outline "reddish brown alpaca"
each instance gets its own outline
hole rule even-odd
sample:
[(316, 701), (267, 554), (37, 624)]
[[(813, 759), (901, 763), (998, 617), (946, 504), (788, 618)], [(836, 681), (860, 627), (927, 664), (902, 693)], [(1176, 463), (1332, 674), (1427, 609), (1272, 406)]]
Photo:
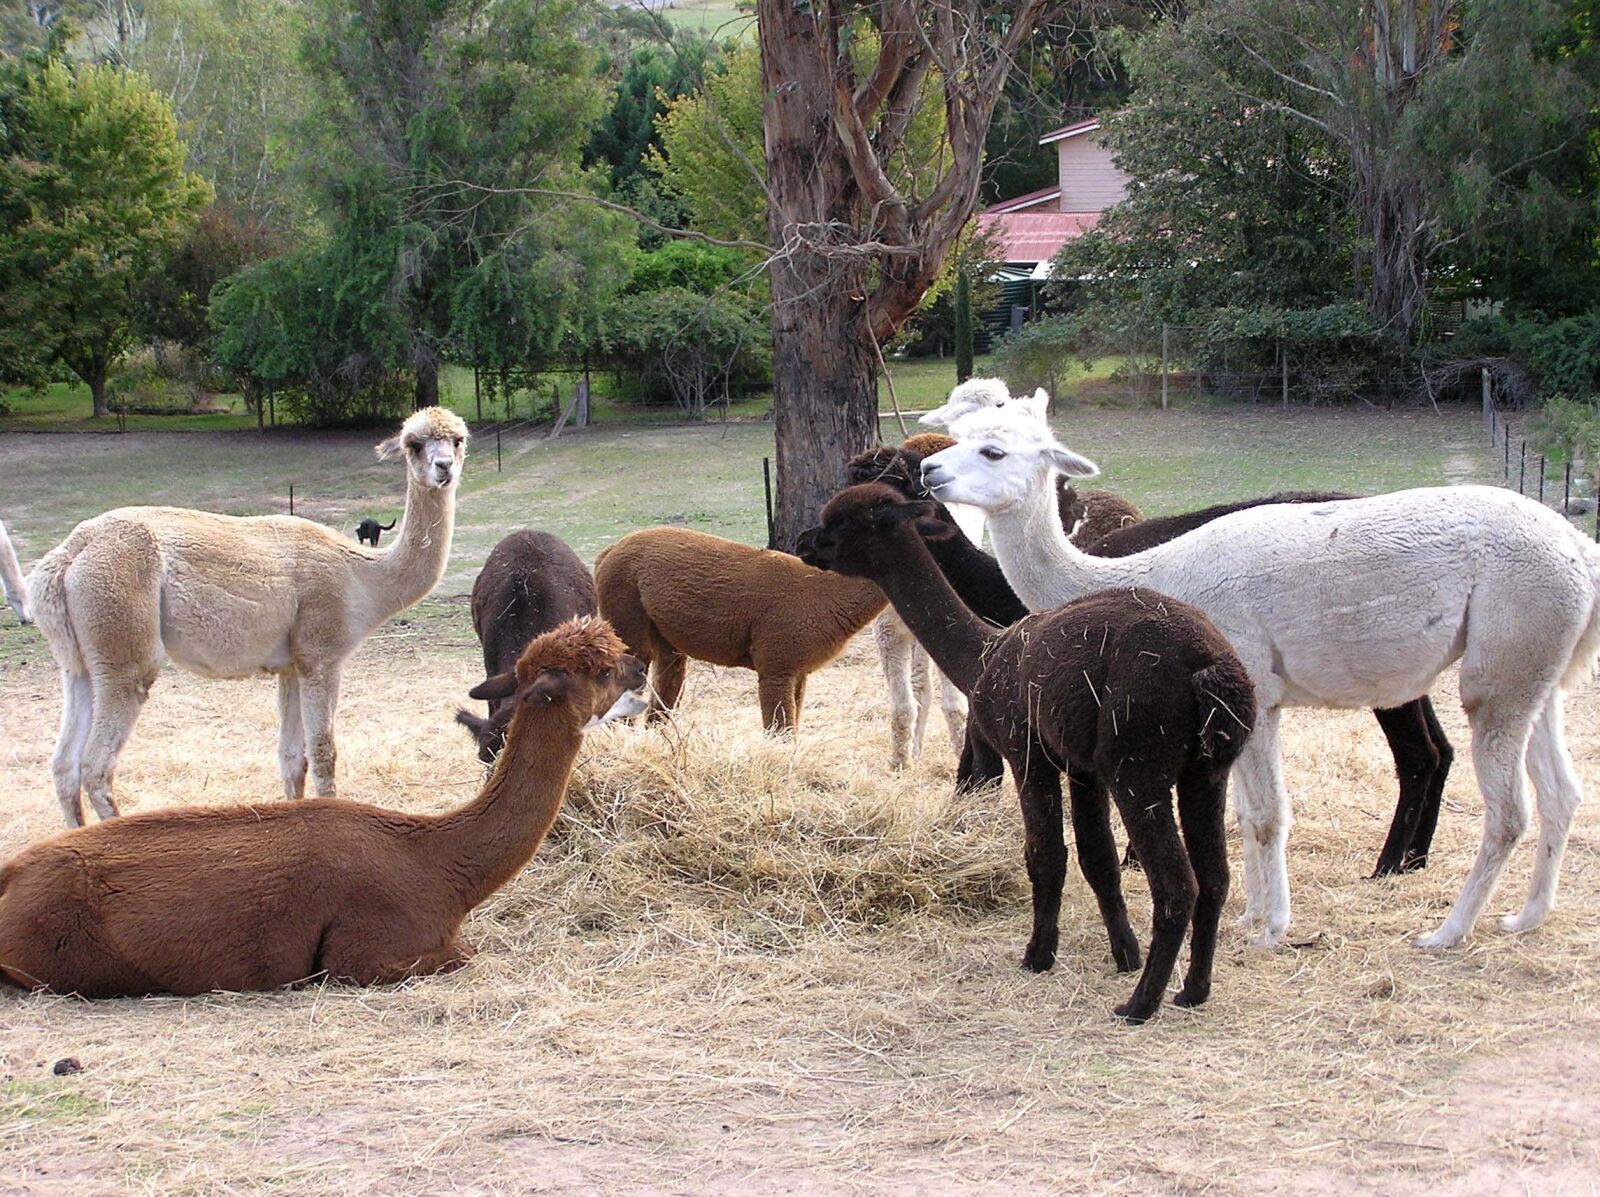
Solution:
[(456, 936), (466, 914), (526, 866), (561, 806), (586, 723), (644, 681), (644, 670), (603, 620), (571, 620), (532, 641), (514, 668), (475, 687), (473, 698), (513, 698), (516, 707), (498, 765), (473, 803), (445, 815), (412, 815), (337, 799), (205, 809), (155, 811), (72, 830), (31, 846), (0, 869), (0, 978), (20, 987), (95, 997), (277, 988), (320, 975), (357, 984), (384, 983), (460, 967), (470, 954)]

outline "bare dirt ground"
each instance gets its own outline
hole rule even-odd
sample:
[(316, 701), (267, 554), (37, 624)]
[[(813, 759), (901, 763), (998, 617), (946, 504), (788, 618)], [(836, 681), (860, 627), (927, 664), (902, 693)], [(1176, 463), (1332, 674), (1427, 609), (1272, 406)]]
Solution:
[[(1593, 1112), (1600, 1107), (1600, 821), (1592, 801), (1579, 812), (1558, 910), (1544, 929), (1513, 939), (1485, 925), (1461, 951), (1423, 955), (1408, 940), (1443, 916), (1477, 844), (1480, 807), (1468, 764), (1457, 762), (1431, 868), (1400, 880), (1366, 881), (1394, 798), (1389, 760), (1366, 713), (1294, 712), (1285, 736), (1298, 820), (1291, 843), (1295, 947), (1269, 955), (1225, 934), (1212, 1003), (1129, 1029), (1108, 1014), (1133, 983), (1115, 972), (1082, 879), (1069, 881), (1060, 963), (1045, 977), (1017, 969), (1028, 916), (1011, 793), (951, 801), (951, 754), (940, 732), (906, 775), (886, 775), (882, 684), (866, 640), (812, 682), (805, 725), (792, 743), (759, 733), (752, 674), (694, 666), (684, 713), (671, 729), (595, 732), (556, 832), (524, 875), (475, 913), (466, 931), (480, 955), (460, 973), (372, 992), (321, 986), (274, 994), (113, 1002), (0, 995), (0, 1194), (353, 1193), (966, 1194), (1593, 1193), (1600, 1182)], [(341, 714), (341, 792), (399, 807), (434, 810), (469, 798), (479, 779), (466, 737), (448, 718), (475, 676), (463, 608), (382, 630), (353, 661)], [(127, 810), (276, 796), (271, 683), (211, 683), (167, 672), (135, 732), (119, 780)], [(0, 854), (56, 830), (47, 762), (57, 713), (54, 677), (36, 637), (5, 620), (0, 685)], [(1590, 687), (1571, 703), (1571, 739), (1589, 792), (1600, 782), (1600, 708)], [(1515, 909), (1530, 865), (1524, 846), (1491, 910)], [(1466, 732), (1449, 684), (1436, 695), (1450, 736), (1464, 749)], [(1142, 877), (1125, 877), (1137, 927), (1149, 908)], [(69, 1056), (83, 1071), (55, 1077), (52, 1063)]]

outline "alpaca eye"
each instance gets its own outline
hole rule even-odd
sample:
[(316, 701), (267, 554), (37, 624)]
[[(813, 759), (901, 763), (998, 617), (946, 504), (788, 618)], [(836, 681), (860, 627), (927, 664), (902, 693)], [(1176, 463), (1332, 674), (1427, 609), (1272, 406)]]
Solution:
[(454, 447), (459, 448), (463, 445), (463, 438), (459, 437), (453, 437), (453, 443)]
[(1007, 455), (1005, 451), (996, 447), (989, 446), (980, 449), (980, 454), (986, 459), (992, 461), (998, 461), (1002, 459)]

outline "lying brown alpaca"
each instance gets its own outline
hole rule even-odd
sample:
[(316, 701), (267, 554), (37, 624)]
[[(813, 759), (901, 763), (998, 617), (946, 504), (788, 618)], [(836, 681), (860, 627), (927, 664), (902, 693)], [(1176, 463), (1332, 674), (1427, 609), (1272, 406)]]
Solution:
[[(1022, 962), (1032, 972), (1052, 968), (1058, 941), (1058, 915), (1066, 868), (1060, 772), (1066, 771), (1080, 867), (1096, 895), (1119, 970), (1137, 968), (1140, 952), (1124, 905), (1106, 795), (1109, 788), (1149, 878), (1154, 910), (1149, 958), (1133, 994), (1115, 1013), (1141, 1023), (1158, 1010), (1188, 927), (1193, 922), (1189, 971), (1175, 1003), (1189, 1007), (1207, 1001), (1220, 914), (1228, 887), (1224, 818), (1228, 771), (1254, 726), (1255, 702), (1249, 677), (1227, 641), (1199, 609), (1147, 590), (1103, 591), (997, 630), (960, 602), (922, 537), (959, 535), (934, 502), (909, 501), (887, 485), (852, 485), (830, 499), (808, 541), (808, 558), (820, 566), (877, 582), (944, 673), (969, 693), (969, 735), (983, 754), (1005, 758), (1022, 803), (1027, 867), (1033, 889), (1033, 932)], [(1175, 785), (1182, 840), (1174, 821), (1172, 792)]]
[(756, 670), (763, 726), (778, 731), (798, 726), (807, 676), (841, 654), (851, 638), (887, 605), (883, 593), (870, 583), (813, 569), (796, 557), (681, 528), (657, 527), (634, 532), (603, 551), (596, 560), (595, 577), (601, 615), (611, 622), (631, 652), (653, 667), (650, 719), (660, 719), (675, 706), (683, 688), (688, 658)]
[(473, 690), (473, 698), (513, 697), (517, 705), (498, 766), (471, 804), (445, 815), (412, 815), (338, 799), (204, 809), (154, 811), (65, 832), (24, 850), (0, 869), (0, 977), (16, 986), (96, 997), (276, 988), (314, 977), (371, 985), (455, 969), (469, 957), (456, 935), (467, 912), (520, 872), (540, 844), (561, 805), (586, 723), (616, 707), (636, 714), (627, 692), (644, 684), (644, 670), (602, 620), (572, 620), (533, 641), (512, 672), (491, 677)]

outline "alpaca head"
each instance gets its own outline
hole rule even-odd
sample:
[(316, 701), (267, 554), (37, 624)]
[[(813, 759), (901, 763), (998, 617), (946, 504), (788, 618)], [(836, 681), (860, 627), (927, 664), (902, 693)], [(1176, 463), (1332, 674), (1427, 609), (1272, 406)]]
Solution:
[(403, 453), (411, 479), (423, 487), (445, 489), (455, 484), (460, 477), (468, 433), (466, 423), (445, 408), (431, 407), (414, 412), (405, 422), (398, 433), (375, 447), (378, 458), (386, 460)]
[(905, 536), (939, 539), (963, 534), (936, 502), (909, 498), (892, 486), (879, 483), (865, 483), (851, 486), (835, 494), (823, 508), (820, 524), (802, 534), (801, 558), (814, 567), (852, 576), (875, 578), (882, 545), (886, 539)]
[(902, 442), (900, 450), (903, 454), (919, 461), (956, 443), (954, 437), (939, 432), (928, 432), (911, 435)]
[(1036, 405), (1041, 415), (1048, 405), (1048, 394), (1040, 387), (1029, 397), (1013, 397), (1005, 381), (995, 378), (972, 378), (952, 389), (945, 404), (919, 418), (919, 423), (925, 426), (938, 427), (949, 426), (962, 417), (985, 409), (1020, 404)]
[(1100, 472), (1094, 463), (1060, 444), (1042, 418), (1042, 408), (1036, 412), (1026, 401), (967, 415), (951, 429), (961, 442), (922, 461), (921, 478), (927, 492), (945, 503), (966, 503), (991, 512), (1005, 510), (1043, 486), (1055, 493), (1054, 473), (1086, 478)]
[(468, 692), (471, 698), (503, 703), (487, 721), (463, 711), (457, 713), (457, 721), (468, 727), (478, 741), (480, 760), (491, 761), (514, 730), (515, 717), (524, 709), (543, 709), (559, 705), (570, 711), (577, 726), (583, 728), (642, 713), (648, 704), (643, 692), (647, 679), (645, 665), (625, 651), (625, 646), (605, 620), (589, 615), (569, 620), (530, 641), (513, 671), (492, 676)]

